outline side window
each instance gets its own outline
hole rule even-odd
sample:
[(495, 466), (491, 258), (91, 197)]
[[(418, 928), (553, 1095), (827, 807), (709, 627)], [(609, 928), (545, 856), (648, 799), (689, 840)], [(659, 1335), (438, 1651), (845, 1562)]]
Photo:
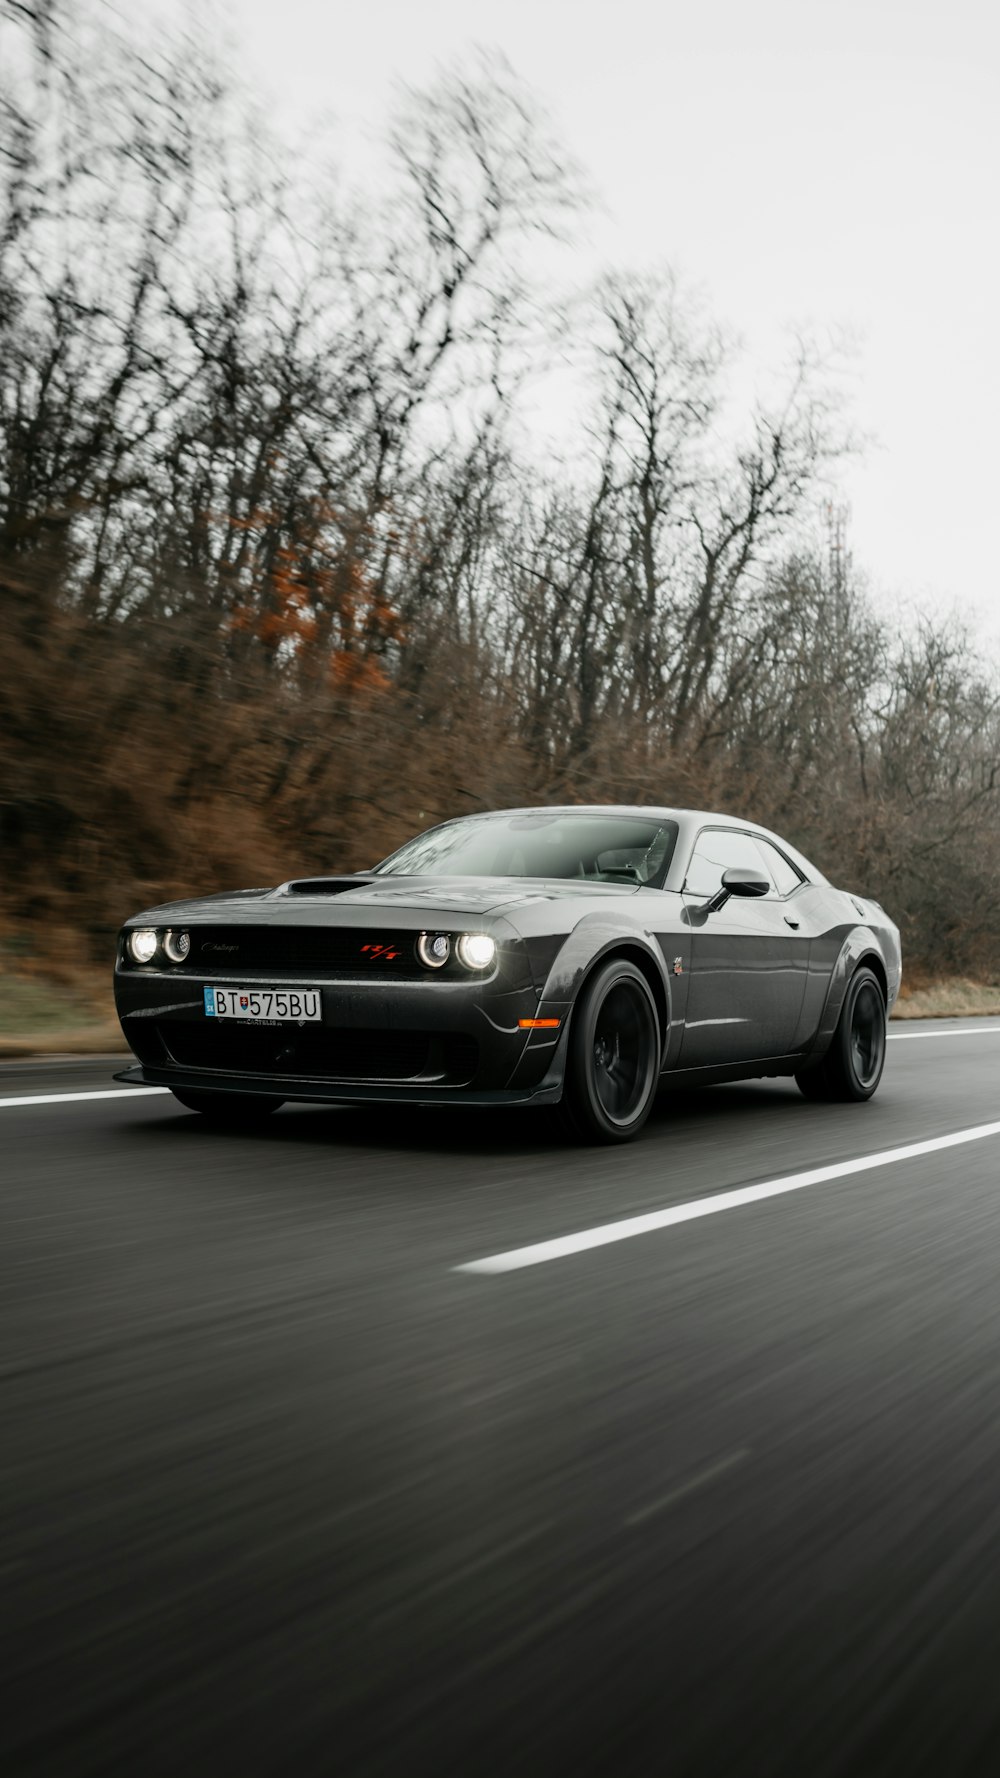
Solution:
[(764, 858), (764, 867), (776, 885), (778, 894), (783, 897), (793, 892), (804, 880), (801, 875), (789, 861), (768, 841), (759, 836), (755, 836), (757, 844)]
[(728, 829), (705, 829), (699, 835), (688, 869), (683, 892), (701, 899), (708, 899), (720, 889), (723, 871), (732, 868), (746, 868), (772, 875), (769, 867), (752, 835)]

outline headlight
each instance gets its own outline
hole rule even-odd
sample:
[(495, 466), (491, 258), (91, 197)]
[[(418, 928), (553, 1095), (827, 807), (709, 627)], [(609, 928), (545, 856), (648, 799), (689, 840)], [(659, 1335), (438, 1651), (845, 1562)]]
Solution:
[(461, 963), (470, 970), (482, 971), (490, 967), (494, 961), (496, 953), (496, 944), (492, 937), (482, 934), (463, 934), (457, 941), (457, 954)]
[(427, 967), (433, 969), (441, 968), (448, 960), (451, 948), (450, 939), (446, 934), (422, 933), (417, 941), (416, 948), (418, 958)]
[(129, 934), (127, 944), (129, 952), (134, 961), (140, 964), (149, 963), (156, 952), (158, 940), (156, 931), (152, 929), (137, 929)]
[(191, 941), (188, 932), (168, 930), (164, 935), (163, 946), (166, 955), (172, 963), (181, 963), (185, 961), (190, 953)]

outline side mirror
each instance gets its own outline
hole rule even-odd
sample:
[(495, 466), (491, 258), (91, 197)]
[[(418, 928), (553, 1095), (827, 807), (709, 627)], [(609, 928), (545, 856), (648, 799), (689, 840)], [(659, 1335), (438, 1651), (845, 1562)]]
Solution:
[(720, 889), (702, 906), (700, 912), (706, 914), (720, 910), (731, 896), (757, 898), (768, 895), (772, 887), (770, 880), (763, 871), (746, 866), (729, 868), (723, 872)]
[(736, 867), (725, 870), (722, 877), (722, 887), (731, 895), (753, 898), (766, 896), (771, 888), (771, 881), (764, 872), (748, 867)]

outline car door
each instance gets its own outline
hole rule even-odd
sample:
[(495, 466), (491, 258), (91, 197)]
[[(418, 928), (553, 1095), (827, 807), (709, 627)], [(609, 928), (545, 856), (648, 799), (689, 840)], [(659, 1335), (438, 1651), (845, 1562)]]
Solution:
[[(679, 1064), (682, 1068), (754, 1061), (794, 1052), (808, 973), (810, 935), (794, 917), (794, 893), (778, 893), (779, 864), (771, 847), (743, 829), (706, 825), (694, 843), (683, 886), (683, 918), (692, 934), (689, 990)], [(748, 867), (768, 875), (771, 891), (761, 898), (730, 897), (719, 910), (705, 911), (705, 903), (720, 891), (724, 871)], [(802, 883), (792, 866), (778, 854), (793, 880)]]

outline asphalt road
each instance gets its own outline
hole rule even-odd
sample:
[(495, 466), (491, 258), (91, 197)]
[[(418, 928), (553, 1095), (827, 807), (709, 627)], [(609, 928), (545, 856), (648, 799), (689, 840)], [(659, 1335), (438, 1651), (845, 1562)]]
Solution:
[(0, 1202), (3, 1212), (4, 1655), (3, 1770), (22, 1778), (179, 1778), (179, 1774), (554, 1774), (979, 1775), (1000, 1771), (1000, 1291), (1000, 1132), (768, 1197), (493, 1275), (457, 1266), (745, 1187), (924, 1142), (999, 1120), (1000, 1021), (896, 1027), (881, 1093), (866, 1107), (810, 1106), (786, 1083), (725, 1087), (662, 1103), (641, 1142), (626, 1150), (565, 1150), (543, 1113), (491, 1116), (284, 1109), (260, 1135), (218, 1134), (162, 1096), (63, 1099), (111, 1087), (109, 1063), (13, 1064), (0, 1070)]

